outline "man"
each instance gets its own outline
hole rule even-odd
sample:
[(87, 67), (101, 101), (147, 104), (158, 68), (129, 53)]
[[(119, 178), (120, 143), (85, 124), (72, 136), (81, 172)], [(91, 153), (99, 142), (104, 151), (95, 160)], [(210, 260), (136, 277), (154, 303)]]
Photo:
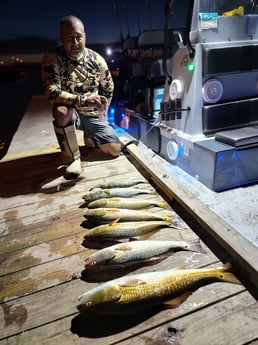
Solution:
[(54, 119), (53, 123), (55, 132), (62, 152), (62, 156), (67, 167), (64, 177), (67, 179), (77, 178), (81, 172), (81, 166), (80, 153), (76, 135), (75, 125), (84, 131), (85, 143), (90, 143), (92, 147), (97, 147), (104, 152), (115, 157), (119, 155), (121, 151), (121, 144), (112, 127), (102, 118), (106, 116), (112, 98), (114, 87), (113, 81), (109, 70), (104, 58), (94, 51), (86, 47), (86, 35), (82, 21), (78, 18), (72, 15), (64, 18), (60, 21), (60, 38), (62, 45), (44, 55), (42, 65), (42, 80), (49, 103), (53, 105), (52, 115)]

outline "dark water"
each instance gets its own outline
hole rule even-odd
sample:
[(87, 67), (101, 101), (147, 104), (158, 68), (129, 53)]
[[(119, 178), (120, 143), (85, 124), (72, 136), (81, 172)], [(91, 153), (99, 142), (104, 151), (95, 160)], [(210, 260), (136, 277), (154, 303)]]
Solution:
[(12, 139), (18, 127), (20, 122), (32, 96), (44, 93), (43, 92), (40, 77), (40, 66), (25, 67), (21, 76), (13, 67), (11, 71), (4, 71), (0, 69), (0, 141), (0, 160), (4, 157), (10, 145)]

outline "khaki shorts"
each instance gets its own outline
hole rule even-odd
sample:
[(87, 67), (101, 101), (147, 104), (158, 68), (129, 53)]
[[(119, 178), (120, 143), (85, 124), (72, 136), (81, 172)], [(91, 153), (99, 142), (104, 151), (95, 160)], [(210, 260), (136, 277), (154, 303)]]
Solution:
[(120, 143), (120, 141), (115, 132), (114, 128), (107, 122), (103, 122), (98, 119), (98, 117), (92, 116), (86, 116), (79, 113), (74, 109), (74, 112), (77, 118), (76, 124), (76, 128), (84, 131), (84, 136), (85, 136), (93, 140), (94, 144), (98, 147), (99, 145), (111, 143)]

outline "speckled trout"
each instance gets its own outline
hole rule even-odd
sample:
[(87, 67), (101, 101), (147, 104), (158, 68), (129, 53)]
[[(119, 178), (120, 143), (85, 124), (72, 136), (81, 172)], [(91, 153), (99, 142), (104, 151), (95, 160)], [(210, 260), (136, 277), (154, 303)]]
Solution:
[(92, 209), (88, 209), (85, 213), (85, 217), (89, 220), (97, 221), (101, 223), (104, 222), (108, 222), (116, 220), (123, 221), (138, 221), (157, 220), (161, 220), (165, 221), (172, 222), (172, 216), (169, 214), (161, 214), (152, 212), (137, 210), (126, 209), (112, 208), (96, 208)]
[(82, 197), (88, 203), (101, 198), (123, 197), (127, 198), (133, 196), (141, 194), (153, 194), (154, 192), (153, 190), (138, 188), (114, 188), (106, 189), (96, 188), (91, 190), (86, 194)]
[(185, 241), (159, 240), (146, 240), (142, 241), (136, 241), (116, 244), (99, 250), (89, 256), (85, 261), (85, 268), (88, 269), (106, 266), (128, 266), (134, 264), (142, 263), (143, 264), (154, 263), (170, 256), (179, 251), (189, 251), (201, 253), (205, 253), (204, 249), (201, 246), (199, 241), (196, 241), (189, 243)]
[(104, 181), (97, 184), (93, 186), (90, 190), (97, 188), (101, 188), (103, 189), (110, 188), (114, 188), (118, 187), (121, 188), (134, 186), (143, 183), (148, 183), (146, 182), (148, 181), (143, 178), (133, 178), (135, 179), (121, 180), (116, 180)]
[(157, 305), (162, 305), (168, 308), (174, 308), (178, 306), (194, 291), (200, 287), (215, 282), (226, 282), (230, 283), (241, 284), (239, 280), (229, 271), (232, 265), (228, 264), (223, 267), (213, 268), (189, 269), (175, 269), (131, 275), (126, 276), (106, 282), (88, 291), (81, 296), (80, 301), (77, 307), (81, 312), (89, 311), (93, 311), (97, 313), (111, 314), (124, 313), (135, 313)]
[(168, 203), (164, 201), (157, 201), (149, 199), (140, 199), (132, 198), (134, 199), (124, 198), (115, 197), (113, 198), (104, 198), (93, 201), (88, 204), (88, 208), (92, 209), (93, 208), (117, 208), (134, 209), (138, 209), (147, 208), (153, 206), (155, 206), (168, 209), (169, 207)]
[(163, 221), (139, 221), (137, 222), (114, 222), (97, 226), (88, 230), (85, 235), (85, 239), (92, 241), (101, 240), (123, 240), (143, 236), (147, 234), (158, 230), (162, 228), (171, 227), (176, 227), (169, 222)]

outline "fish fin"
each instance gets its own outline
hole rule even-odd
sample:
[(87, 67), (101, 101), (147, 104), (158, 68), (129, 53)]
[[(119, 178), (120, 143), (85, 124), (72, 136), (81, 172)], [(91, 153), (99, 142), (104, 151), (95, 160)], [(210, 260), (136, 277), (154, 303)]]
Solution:
[(141, 279), (135, 278), (131, 278), (133, 279), (128, 278), (128, 280), (127, 280), (122, 284), (120, 285), (124, 287), (129, 286), (134, 286), (146, 284), (146, 282)]
[(118, 218), (114, 220), (110, 223), (109, 222), (109, 226), (111, 226), (119, 222), (120, 218)]
[(162, 261), (168, 257), (167, 255), (161, 255), (159, 256), (153, 257), (146, 259), (141, 260), (140, 262), (148, 265), (153, 265), (158, 263)]
[(126, 242), (124, 243), (118, 244), (116, 248), (116, 251), (129, 251), (133, 248), (132, 247), (129, 243), (130, 242)]
[(181, 265), (173, 269), (176, 270), (184, 270), (188, 268), (184, 265)]
[(154, 229), (154, 230), (147, 233), (143, 235), (141, 235), (137, 237), (136, 238), (140, 240), (146, 240), (148, 239), (159, 231), (161, 229)]
[(176, 308), (180, 305), (192, 294), (192, 291), (188, 291), (168, 301), (166, 301), (163, 305), (165, 310), (166, 309)]
[(121, 209), (115, 208), (104, 208), (104, 212), (107, 213), (113, 213), (118, 212), (119, 214), (120, 210)]

